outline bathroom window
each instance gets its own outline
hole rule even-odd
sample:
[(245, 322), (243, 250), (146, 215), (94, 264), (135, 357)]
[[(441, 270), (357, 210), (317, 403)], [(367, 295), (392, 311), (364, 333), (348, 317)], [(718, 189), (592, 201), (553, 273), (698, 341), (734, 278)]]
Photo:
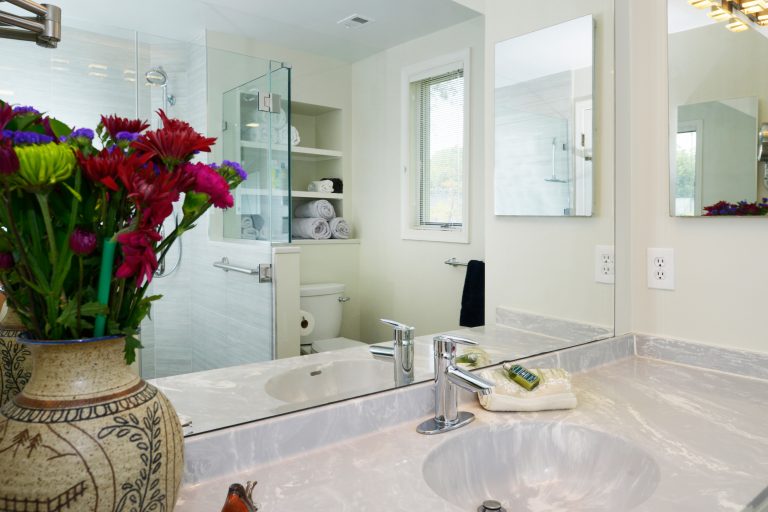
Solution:
[(468, 243), (467, 221), (468, 207), (467, 192), (469, 149), (468, 119), (469, 105), (469, 50), (408, 68), (403, 72), (404, 118), (403, 132), (404, 136), (403, 238), (409, 239)]

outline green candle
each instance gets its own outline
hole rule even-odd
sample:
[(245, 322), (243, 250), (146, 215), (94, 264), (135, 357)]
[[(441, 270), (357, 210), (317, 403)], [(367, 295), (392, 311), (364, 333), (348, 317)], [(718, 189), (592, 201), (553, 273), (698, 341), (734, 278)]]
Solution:
[[(116, 241), (112, 240), (106, 240), (104, 244), (98, 284), (97, 297), (99, 303), (103, 305), (108, 305), (109, 300), (110, 288), (116, 245)], [(98, 315), (95, 320), (94, 337), (100, 337), (105, 334), (106, 320), (106, 315)]]

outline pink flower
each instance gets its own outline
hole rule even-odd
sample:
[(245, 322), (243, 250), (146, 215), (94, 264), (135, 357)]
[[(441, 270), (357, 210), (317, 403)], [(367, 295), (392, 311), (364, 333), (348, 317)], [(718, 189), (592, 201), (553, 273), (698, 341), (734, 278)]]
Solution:
[(3, 138), (0, 134), (0, 174), (12, 174), (19, 170), (20, 163), (18, 157), (13, 148), (11, 139), (7, 138)]
[(95, 249), (97, 240), (96, 238), (96, 234), (77, 227), (70, 236), (69, 241), (69, 245), (72, 251), (76, 254), (83, 256), (90, 254)]
[(207, 194), (210, 198), (211, 203), (216, 207), (224, 209), (232, 207), (235, 203), (229, 190), (229, 186), (227, 182), (217, 171), (206, 165), (198, 163), (196, 164), (186, 164), (182, 171), (194, 176), (194, 184), (192, 188), (195, 192)]
[(150, 282), (158, 266), (158, 262), (155, 252), (154, 244), (163, 238), (156, 231), (144, 229), (125, 233), (118, 236), (117, 241), (120, 243), (123, 255), (123, 260), (116, 272), (116, 277), (124, 279), (136, 278), (136, 284), (137, 288), (141, 287), (145, 281)]

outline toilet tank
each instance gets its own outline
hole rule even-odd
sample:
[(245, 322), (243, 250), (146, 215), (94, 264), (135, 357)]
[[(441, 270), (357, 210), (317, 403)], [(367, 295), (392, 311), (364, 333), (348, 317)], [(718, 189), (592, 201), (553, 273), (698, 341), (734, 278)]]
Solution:
[(300, 285), (300, 308), (314, 316), (315, 326), (313, 331), (307, 335), (301, 337), (301, 344), (307, 344), (317, 340), (334, 338), (339, 337), (341, 328), (343, 302), (339, 301), (345, 289), (345, 285), (338, 283), (320, 283)]

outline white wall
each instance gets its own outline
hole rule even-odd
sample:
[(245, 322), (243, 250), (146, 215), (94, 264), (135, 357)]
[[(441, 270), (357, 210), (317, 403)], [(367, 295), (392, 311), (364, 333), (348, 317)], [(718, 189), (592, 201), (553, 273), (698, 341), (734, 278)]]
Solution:
[[(629, 16), (624, 30), (617, 31), (628, 62), (627, 75), (622, 77), (620, 93), (629, 101), (628, 121), (623, 136), (627, 144), (629, 168), (620, 167), (618, 172), (629, 174), (630, 179), (622, 183), (621, 196), (631, 193), (631, 206), (627, 221), (623, 218), (618, 230), (630, 230), (630, 289), (620, 297), (619, 307), (629, 312), (629, 328), (635, 331), (698, 341), (710, 344), (768, 352), (766, 329), (763, 321), (767, 302), (768, 276), (765, 263), (768, 244), (766, 218), (672, 218), (668, 216), (667, 95), (666, 0), (639, 2), (621, 0)], [(670, 247), (675, 249), (676, 291), (648, 290), (645, 280), (645, 252), (647, 247)]]
[[(483, 50), (483, 18), (478, 18), (403, 44), (352, 64), (351, 88), (353, 121), (350, 150), (355, 189), (353, 200), (361, 242), (360, 249), (361, 339), (370, 342), (391, 339), (391, 329), (378, 323), (380, 318), (386, 317), (414, 325), (418, 333), (427, 334), (457, 328), (465, 269), (447, 266), (442, 262), (453, 256), (460, 260), (483, 259), (483, 146), (483, 70), (485, 58)], [(460, 50), (471, 47), (470, 166), (470, 244), (462, 244), (402, 240), (400, 232), (401, 154), (401, 73), (403, 68)]]
[(487, 62), (494, 62), (494, 43), (589, 14), (594, 14), (596, 22), (595, 107), (596, 112), (594, 165), (595, 193), (595, 208), (591, 218), (496, 217), (493, 212), (494, 172), (493, 124), (494, 120), (493, 83), (493, 65), (486, 68), (485, 125), (486, 129), (485, 220), (485, 246), (487, 279), (486, 290), (486, 321), (492, 321), (497, 305), (549, 316), (606, 326), (613, 325), (613, 286), (596, 283), (594, 279), (594, 245), (613, 245), (614, 231), (613, 189), (614, 183), (613, 2), (609, 0), (587, 0), (581, 1), (555, 0), (548, 2), (546, 9), (530, 9), (529, 4), (516, 0), (485, 0), (486, 27), (485, 38)]

